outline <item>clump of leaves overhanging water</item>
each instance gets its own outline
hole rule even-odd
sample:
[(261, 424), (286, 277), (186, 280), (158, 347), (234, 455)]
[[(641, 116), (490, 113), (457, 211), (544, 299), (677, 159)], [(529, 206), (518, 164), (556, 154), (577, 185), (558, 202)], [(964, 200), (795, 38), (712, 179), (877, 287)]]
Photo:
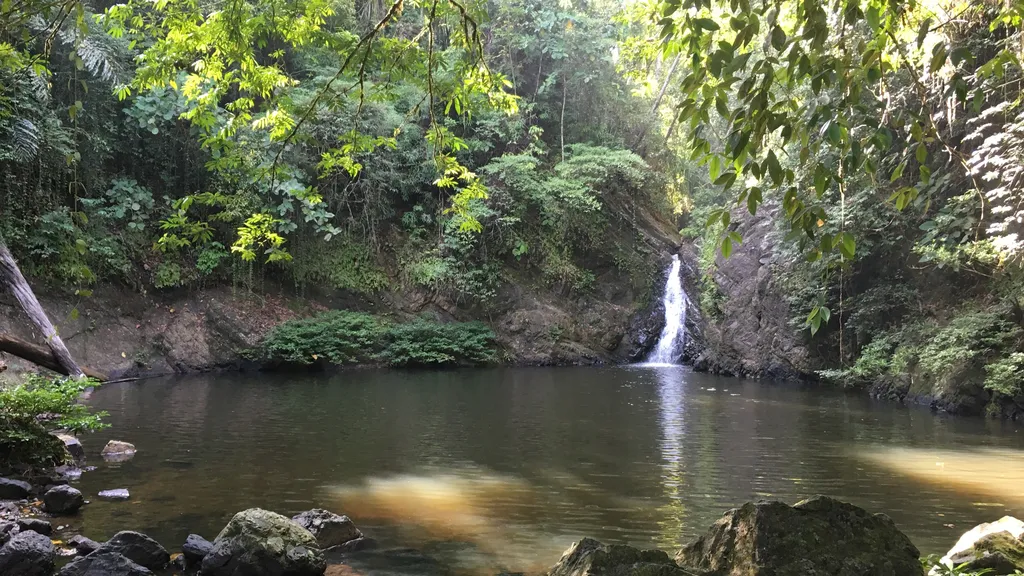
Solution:
[(86, 378), (77, 379), (60, 377), (50, 378), (31, 374), (21, 383), (7, 387), (0, 386), (0, 467), (21, 466), (44, 466), (61, 464), (67, 456), (63, 442), (50, 433), (58, 430), (73, 434), (98, 431), (106, 426), (101, 420), (106, 413), (93, 411), (79, 401), (80, 395), (89, 388), (99, 386), (96, 381)]

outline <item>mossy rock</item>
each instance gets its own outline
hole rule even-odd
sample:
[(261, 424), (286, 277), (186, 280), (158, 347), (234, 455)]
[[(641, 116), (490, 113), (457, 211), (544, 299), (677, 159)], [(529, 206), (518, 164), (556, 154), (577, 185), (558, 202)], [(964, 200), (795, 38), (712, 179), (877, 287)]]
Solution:
[(316, 540), (310, 532), (291, 520), (279, 514), (256, 508), (237, 513), (215, 539), (213, 548), (202, 561), (201, 573), (205, 576), (321, 576), (326, 569), (326, 560)]
[(1016, 538), (1008, 532), (1003, 531), (997, 533), (989, 534), (978, 540), (971, 549), (971, 555), (975, 558), (959, 567), (962, 572), (978, 572), (987, 569), (990, 576), (1010, 575), (1018, 571), (1024, 571), (1024, 542)]
[(683, 548), (675, 557), (680, 566), (707, 576), (919, 576), (923, 574), (918, 550), (886, 515), (869, 513), (861, 508), (826, 497), (818, 496), (791, 506), (779, 501), (751, 502), (728, 512), (699, 539)]

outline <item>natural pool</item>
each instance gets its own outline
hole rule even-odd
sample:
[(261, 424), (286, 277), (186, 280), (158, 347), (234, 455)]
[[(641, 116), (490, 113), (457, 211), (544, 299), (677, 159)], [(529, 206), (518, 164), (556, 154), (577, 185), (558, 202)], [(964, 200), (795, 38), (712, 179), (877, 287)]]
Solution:
[[(213, 538), (233, 513), (254, 505), (290, 515), (316, 506), (347, 514), (386, 548), (412, 547), (447, 570), (485, 574), (540, 571), (552, 564), (571, 542), (586, 534), (602, 540), (670, 550), (703, 531), (727, 509), (752, 498), (775, 497), (791, 502), (821, 492), (891, 516), (925, 554), (944, 552), (965, 529), (1007, 514), (1024, 515), (1024, 432), (1019, 424), (951, 417), (818, 388), (707, 376), (679, 367), (584, 368), (518, 368), (424, 372), (356, 370), (329, 375), (218, 374), (110, 385), (96, 391), (88, 402), (109, 413), (110, 429), (83, 439), (91, 456), (111, 437), (135, 443), (140, 452), (129, 463), (102, 464), (77, 483), (93, 501), (77, 519), (85, 535), (101, 541), (121, 529), (141, 530), (175, 550), (191, 531)], [(133, 496), (126, 502), (102, 502), (94, 494), (107, 488), (128, 488)], [(422, 561), (391, 571), (424, 572)]]

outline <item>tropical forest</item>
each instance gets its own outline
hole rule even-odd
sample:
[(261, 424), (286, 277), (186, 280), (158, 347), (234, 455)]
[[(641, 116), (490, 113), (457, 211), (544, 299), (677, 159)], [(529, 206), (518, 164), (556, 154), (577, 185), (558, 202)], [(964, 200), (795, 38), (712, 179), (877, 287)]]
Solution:
[(0, 0), (0, 576), (1024, 576), (1024, 96), (1024, 0)]

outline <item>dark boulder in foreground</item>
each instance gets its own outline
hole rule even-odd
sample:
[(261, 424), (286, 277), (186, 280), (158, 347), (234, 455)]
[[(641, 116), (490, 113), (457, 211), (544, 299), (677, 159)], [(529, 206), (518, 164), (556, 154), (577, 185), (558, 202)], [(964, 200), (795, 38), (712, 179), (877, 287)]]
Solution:
[(778, 501), (758, 501), (729, 511), (701, 537), (681, 550), (675, 558), (681, 567), (708, 576), (917, 576), (923, 573), (918, 550), (886, 515), (869, 513), (861, 508), (826, 497), (818, 496), (791, 506)]
[(135, 563), (150, 570), (160, 570), (167, 566), (170, 560), (170, 555), (164, 547), (149, 537), (138, 532), (128, 531), (123, 531), (116, 534), (99, 548), (93, 555), (103, 552), (114, 552), (123, 556)]
[(952, 549), (942, 558), (941, 563), (950, 568), (956, 567), (959, 573), (970, 573), (987, 571), (991, 576), (999, 576), (1008, 575), (1024, 571), (1024, 522), (1011, 516), (1006, 516), (995, 522), (981, 524), (962, 535)]
[(27, 498), (31, 491), (31, 485), (23, 481), (5, 478), (0, 478), (0, 500), (19, 500)]
[(256, 508), (237, 513), (215, 539), (213, 549), (202, 561), (201, 573), (206, 576), (322, 576), (326, 569), (326, 560), (316, 540), (311, 533), (291, 520), (279, 514)]
[(213, 548), (213, 544), (204, 538), (196, 534), (189, 534), (182, 548), (182, 553), (185, 561), (186, 567), (198, 566), (202, 561), (210, 552)]
[(362, 537), (362, 533), (357, 529), (352, 521), (346, 516), (338, 515), (323, 509), (313, 509), (294, 516), (292, 520), (313, 534), (321, 548), (326, 549), (344, 544)]
[(0, 575), (7, 576), (49, 576), (53, 573), (55, 564), (56, 550), (48, 537), (32, 531), (18, 533), (0, 549)]
[(59, 576), (152, 576), (153, 572), (118, 553), (108, 550), (100, 550), (67, 564), (57, 575)]
[(43, 509), (50, 514), (63, 515), (75, 514), (84, 503), (84, 497), (80, 491), (68, 485), (57, 485), (47, 491), (42, 497), (43, 503)]
[(36, 518), (20, 518), (17, 522), (19, 528), (21, 532), (28, 531), (32, 531), (47, 536), (53, 535), (53, 527), (50, 522)]
[(665, 552), (658, 550), (640, 550), (626, 545), (605, 545), (588, 537), (574, 544), (562, 555), (558, 563), (550, 569), (547, 576), (690, 576), (691, 573), (679, 567)]

